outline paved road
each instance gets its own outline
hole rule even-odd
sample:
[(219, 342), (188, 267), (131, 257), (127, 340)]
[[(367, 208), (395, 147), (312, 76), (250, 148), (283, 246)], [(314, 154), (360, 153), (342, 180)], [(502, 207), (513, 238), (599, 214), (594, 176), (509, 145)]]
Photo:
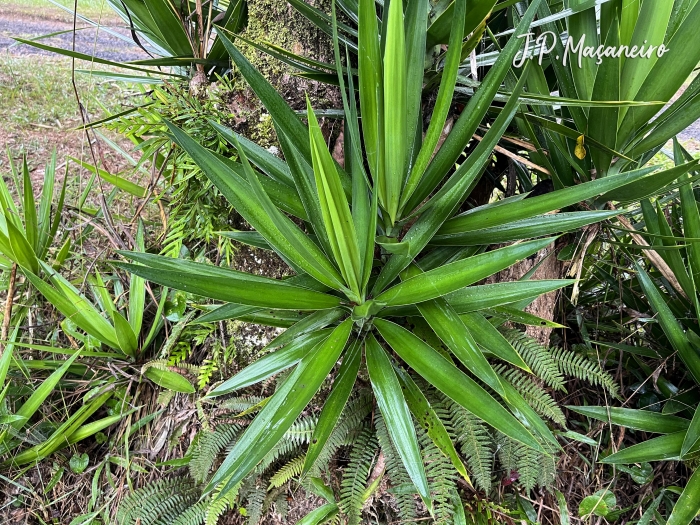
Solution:
[[(17, 44), (11, 37), (15, 36), (29, 39), (52, 33), (72, 30), (73, 24), (69, 22), (25, 15), (17, 12), (7, 12), (3, 10), (0, 14), (0, 53), (8, 53), (12, 55), (52, 55), (53, 53), (22, 44)], [(114, 61), (127, 61), (148, 58), (146, 54), (130, 40), (126, 41), (118, 37), (78, 21), (78, 27), (87, 27), (76, 32), (75, 39), (76, 51)], [(72, 31), (44, 39), (39, 41), (48, 45), (72, 49), (73, 37)], [(112, 28), (112, 30), (128, 37), (129, 33), (123, 28)]]
[[(38, 16), (28, 16), (22, 13), (9, 11), (0, 13), (0, 53), (5, 52), (15, 55), (52, 55), (51, 52), (40, 50), (24, 44), (17, 45), (11, 37), (16, 36), (27, 38), (33, 38), (43, 35), (72, 29), (72, 23)], [(129, 39), (125, 40), (101, 30), (97, 32), (95, 28), (79, 22), (79, 26), (88, 28), (77, 32), (75, 37), (76, 51), (115, 61), (128, 61), (149, 58), (146, 54)], [(41, 40), (42, 43), (70, 49), (73, 42), (73, 36), (72, 31)], [(680, 134), (681, 140), (700, 140), (700, 120)], [(110, 28), (126, 37), (130, 36), (129, 32), (123, 27)]]

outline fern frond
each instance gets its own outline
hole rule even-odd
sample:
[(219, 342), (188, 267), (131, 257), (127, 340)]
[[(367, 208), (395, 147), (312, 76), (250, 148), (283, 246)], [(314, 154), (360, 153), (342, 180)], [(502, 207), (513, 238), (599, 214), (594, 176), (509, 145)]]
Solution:
[(359, 525), (363, 506), (365, 502), (363, 496), (365, 492), (367, 482), (377, 450), (377, 440), (372, 430), (366, 429), (358, 437), (351, 449), (348, 466), (344, 469), (341, 484), (339, 507), (347, 519), (348, 525)]
[(561, 372), (566, 375), (588, 382), (596, 386), (600, 386), (606, 389), (611, 396), (615, 397), (619, 397), (619, 386), (615, 381), (612, 375), (607, 372), (596, 362), (583, 354), (561, 348), (557, 348), (552, 351), (552, 356), (557, 363)]
[(310, 442), (312, 436), (318, 420), (317, 416), (306, 416), (296, 420), (283, 436), (283, 439), (293, 442), (298, 445), (307, 444)]
[(437, 447), (425, 431), (417, 426), (418, 439), (421, 446), (424, 463), (433, 505), (434, 525), (451, 525), (453, 521), (453, 494), (456, 489), (457, 472), (451, 462)]
[(503, 471), (504, 476), (509, 476), (513, 473), (518, 473), (518, 461), (522, 445), (516, 441), (498, 432), (496, 439), (497, 447), (497, 455), (500, 466)]
[(249, 492), (245, 506), (248, 518), (246, 523), (249, 525), (255, 525), (262, 519), (263, 513), (263, 505), (267, 493), (264, 482), (259, 485), (257, 485)]
[(194, 480), (203, 484), (208, 477), (211, 469), (218, 455), (227, 447), (231, 445), (236, 437), (243, 429), (242, 425), (232, 424), (220, 424), (212, 431), (203, 430), (198, 433), (192, 449), (192, 458), (189, 464), (190, 473)]
[(533, 338), (518, 330), (510, 329), (506, 329), (502, 331), (504, 336), (520, 355), (537, 377), (543, 381), (549, 386), (557, 390), (565, 391), (564, 383), (564, 379), (557, 362), (550, 350), (540, 344)]
[(242, 483), (238, 483), (224, 493), (221, 492), (228, 482), (231, 476), (228, 476), (217, 486), (212, 495), (207, 506), (204, 525), (218, 525), (219, 517), (227, 510), (235, 505), (241, 484)]
[(255, 472), (259, 475), (265, 474), (271, 466), (277, 463), (280, 459), (294, 455), (296, 456), (302, 452), (302, 446), (293, 440), (289, 440), (281, 439), (256, 467)]
[(201, 500), (183, 511), (176, 520), (171, 525), (201, 525), (204, 521), (209, 508), (212, 503), (208, 500)]
[(222, 402), (218, 403), (218, 408), (238, 413), (242, 412), (251, 408), (258, 404), (265, 399), (265, 397), (257, 396), (240, 396), (228, 399)]
[(550, 444), (541, 443), (547, 452), (546, 454), (537, 451), (506, 436), (499, 434), (498, 439), (498, 455), (500, 463), (505, 472), (505, 477), (513, 474), (517, 484), (529, 493), (537, 486), (549, 489), (554, 485), (556, 470), (556, 452)]
[(198, 379), (198, 386), (200, 390), (205, 388), (209, 383), (213, 375), (219, 368), (215, 359), (205, 359), (200, 366), (197, 381)]
[(516, 469), (519, 475), (518, 484), (523, 487), (528, 495), (538, 484), (540, 476), (542, 471), (540, 462), (542, 458), (542, 454), (529, 447), (522, 446), (518, 448), (520, 452), (517, 459)]
[(268, 489), (280, 487), (295, 477), (301, 475), (306, 457), (306, 455), (300, 455), (289, 461), (282, 467), (271, 477)]
[[(381, 450), (384, 455), (386, 468), (385, 473), (393, 488), (406, 486), (407, 487), (413, 487), (412, 482), (392, 442), (387, 430), (386, 425), (380, 413), (377, 413), (375, 417), (376, 434)], [(417, 515), (416, 501), (412, 492), (400, 490), (394, 494), (400, 515), (400, 522), (410, 522), (416, 519)]]
[(487, 426), (478, 418), (456, 403), (450, 402), (448, 408), (452, 417), (452, 426), (455, 432), (456, 440), (462, 454), (466, 458), (470, 476), (475, 485), (486, 492), (490, 491), (492, 482), (493, 460), (493, 438)]
[(116, 518), (119, 525), (134, 525), (138, 523), (142, 525), (170, 525), (199, 500), (200, 494), (193, 481), (181, 478), (161, 480), (138, 489), (124, 499), (119, 506)]
[(280, 493), (274, 500), (273, 505), (276, 513), (280, 515), (283, 520), (287, 517), (289, 510), (289, 506), (286, 493)]
[(360, 392), (357, 396), (350, 399), (347, 403), (336, 425), (316, 460), (310, 472), (311, 477), (319, 477), (323, 471), (327, 470), (332, 459), (341, 447), (351, 445), (356, 437), (366, 428), (363, 422), (370, 413), (372, 409), (373, 397), (370, 390), (367, 389)]
[(566, 426), (566, 419), (557, 402), (541, 387), (534, 382), (530, 376), (518, 369), (510, 368), (505, 365), (501, 364), (493, 368), (494, 370), (513, 386), (523, 397), (532, 408), (540, 415), (548, 418), (558, 424), (564, 427)]

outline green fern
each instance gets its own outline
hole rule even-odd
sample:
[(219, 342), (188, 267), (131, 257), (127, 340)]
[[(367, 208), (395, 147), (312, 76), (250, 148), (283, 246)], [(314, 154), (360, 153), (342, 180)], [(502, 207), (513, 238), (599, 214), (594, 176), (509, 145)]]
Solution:
[(301, 451), (303, 446), (307, 445), (310, 440), (317, 421), (315, 417), (305, 417), (296, 421), (289, 430), (265, 457), (261, 461), (256, 468), (255, 472), (259, 474), (264, 474), (267, 470), (281, 459), (287, 457), (298, 455)]
[(611, 375), (604, 370), (600, 365), (583, 354), (561, 348), (557, 348), (552, 351), (552, 355), (562, 373), (604, 388), (614, 397), (619, 397), (619, 386)]
[(512, 384), (534, 410), (539, 414), (549, 419), (562, 426), (566, 427), (566, 419), (557, 402), (542, 388), (534, 382), (532, 378), (520, 370), (518, 370), (502, 364), (494, 367), (495, 371), (503, 376), (505, 380)]
[(432, 440), (422, 428), (417, 427), (418, 436), (422, 451), (426, 474), (433, 503), (434, 525), (452, 525), (454, 511), (453, 504), (453, 494), (456, 489), (457, 472), (451, 462), (437, 447)]
[(202, 523), (206, 523), (206, 516), (209, 509), (211, 508), (212, 502), (207, 499), (205, 500), (201, 500), (183, 511), (179, 516), (171, 525), (201, 525)]
[(200, 366), (197, 380), (198, 382), (198, 387), (200, 390), (205, 388), (210, 382), (214, 373), (219, 369), (216, 358), (214, 356), (209, 359), (205, 359)]
[(228, 446), (232, 443), (236, 436), (243, 430), (243, 426), (235, 424), (220, 424), (212, 431), (202, 431), (198, 433), (191, 449), (191, 459), (189, 463), (189, 467), (190, 473), (194, 480), (200, 483), (204, 483), (209, 476), (210, 471), (219, 454)]
[(543, 454), (528, 447), (520, 446), (516, 466), (516, 470), (519, 475), (518, 483), (528, 494), (539, 484), (540, 475), (542, 471), (540, 462)]
[[(377, 413), (375, 417), (376, 433), (380, 447), (385, 459), (385, 475), (391, 483), (393, 489), (399, 489), (394, 491), (394, 495), (400, 515), (400, 522), (411, 522), (417, 518), (417, 509), (412, 482), (392, 442), (381, 414)], [(402, 490), (404, 487), (411, 487), (411, 490)]]
[(519, 354), (534, 373), (538, 377), (550, 387), (561, 391), (565, 391), (565, 380), (557, 361), (550, 350), (540, 344), (533, 338), (524, 333), (514, 329), (505, 329), (502, 331), (504, 336)]
[(470, 476), (475, 486), (487, 492), (491, 490), (493, 465), (493, 438), (488, 427), (478, 418), (456, 403), (450, 402), (447, 405), (452, 418), (452, 426), (455, 430), (455, 440), (459, 447), (462, 454), (467, 460)]
[(306, 457), (306, 455), (300, 455), (289, 461), (282, 467), (271, 477), (268, 489), (274, 488), (278, 488), (290, 481), (292, 479), (301, 475)]
[(244, 508), (245, 506), (247, 518), (246, 523), (249, 525), (255, 525), (263, 518), (263, 508), (264, 502), (267, 492), (265, 488), (266, 484), (262, 481), (258, 481), (249, 488), (246, 495)]
[(516, 484), (521, 487), (528, 493), (538, 486), (550, 490), (554, 484), (556, 469), (556, 452), (550, 444), (541, 443), (547, 453), (545, 454), (537, 451), (499, 433), (497, 440), (499, 461), (505, 472), (505, 476), (509, 477), (514, 474), (513, 478)]
[(518, 461), (521, 450), (521, 444), (514, 440), (502, 434), (498, 433), (496, 438), (497, 450), (497, 454), (500, 466), (503, 471), (504, 476), (508, 477), (513, 473), (518, 473)]
[(365, 420), (372, 410), (373, 397), (370, 389), (365, 389), (359, 392), (357, 396), (352, 398), (347, 402), (339, 420), (321, 451), (312, 468), (309, 474), (313, 477), (320, 477), (321, 473), (327, 471), (331, 461), (336, 455), (339, 449), (344, 446), (351, 446), (356, 438), (366, 427)]
[(220, 483), (214, 491), (212, 497), (208, 502), (206, 510), (204, 525), (217, 525), (220, 516), (230, 508), (234, 506), (236, 502), (241, 484), (239, 483), (224, 493), (221, 492), (222, 487), (225, 487), (230, 477), (228, 477)]
[(265, 399), (265, 397), (257, 396), (240, 396), (236, 397), (233, 397), (217, 403), (217, 407), (222, 410), (237, 413), (243, 412), (252, 408), (257, 405)]
[(364, 496), (368, 478), (376, 455), (378, 443), (375, 434), (369, 429), (365, 429), (356, 440), (350, 452), (349, 462), (342, 475), (339, 506), (341, 510), (346, 517), (348, 525), (359, 525), (364, 504)]
[(279, 493), (272, 503), (274, 507), (276, 513), (280, 515), (283, 520), (287, 517), (289, 510), (289, 506), (287, 497), (287, 493)]
[(134, 525), (138, 523), (142, 525), (170, 525), (192, 506), (197, 503), (200, 493), (193, 481), (181, 478), (160, 480), (135, 491), (124, 499), (119, 506), (116, 517), (119, 525)]

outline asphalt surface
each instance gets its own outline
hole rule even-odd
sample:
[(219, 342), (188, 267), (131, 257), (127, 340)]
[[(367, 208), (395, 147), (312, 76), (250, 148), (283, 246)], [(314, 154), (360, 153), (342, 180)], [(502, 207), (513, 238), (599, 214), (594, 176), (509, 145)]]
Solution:
[[(72, 31), (73, 26), (72, 22), (30, 15), (10, 10), (0, 5), (0, 53), (8, 53), (14, 56), (36, 55), (55, 56), (52, 52), (40, 49), (24, 44), (19, 44), (11, 38), (14, 36), (29, 39), (53, 33), (65, 32), (39, 41), (40, 43), (71, 50), (74, 42), (76, 51), (112, 61), (122, 62), (149, 58), (145, 52), (132, 42), (128, 29), (124, 26), (110, 27), (108, 29), (125, 37), (124, 39), (109, 33), (103, 29), (99, 29), (78, 21), (79, 30), (74, 35)], [(700, 140), (700, 119), (679, 135), (680, 140)]]
[[(50, 51), (43, 50), (24, 44), (19, 44), (11, 37), (18, 37), (29, 39), (53, 33), (66, 32), (37, 41), (42, 44), (68, 49), (72, 49), (74, 38), (72, 22), (50, 19), (39, 16), (28, 16), (22, 13), (15, 12), (0, 6), (0, 53), (8, 53), (13, 56), (42, 55), (48, 56), (55, 55)], [(128, 61), (149, 58), (129, 37), (129, 32), (123, 27), (107, 28), (126, 37), (127, 41), (111, 34), (102, 29), (98, 29), (78, 20), (77, 28), (83, 28), (75, 32), (75, 50), (82, 53), (117, 62)]]

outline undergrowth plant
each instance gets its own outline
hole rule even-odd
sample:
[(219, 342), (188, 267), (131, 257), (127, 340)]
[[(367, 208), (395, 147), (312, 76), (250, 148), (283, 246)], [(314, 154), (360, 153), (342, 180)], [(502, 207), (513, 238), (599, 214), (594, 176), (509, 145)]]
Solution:
[[(141, 161), (133, 161), (134, 169), (141, 169), (146, 162), (154, 162), (160, 173), (159, 180), (155, 182), (161, 190), (154, 198), (168, 206), (167, 229), (162, 240), (162, 254), (173, 257), (189, 252), (195, 257), (208, 256), (212, 244), (216, 244), (217, 253), (228, 263), (232, 261), (235, 251), (231, 240), (216, 233), (232, 229), (234, 212), (231, 206), (186, 153), (172, 150), (163, 119), (179, 123), (187, 133), (198, 138), (201, 143), (218, 154), (235, 159), (235, 149), (218, 135), (209, 125), (209, 118), (225, 123), (230, 121), (231, 117), (228, 102), (234, 91), (231, 81), (226, 77), (219, 77), (203, 96), (193, 96), (182, 83), (172, 82), (140, 89), (143, 103), (123, 114), (112, 115), (104, 124), (107, 129), (116, 132), (132, 141), (141, 151)], [(129, 170), (121, 176), (129, 177)], [(146, 189), (141, 187), (141, 193), (145, 195)], [(252, 114), (240, 118), (253, 118)]]
[[(602, 463), (631, 469), (623, 465), (642, 465), (657, 461), (688, 461), (690, 466), (696, 463), (698, 455), (698, 427), (700, 419), (696, 392), (700, 374), (697, 351), (700, 347), (698, 330), (699, 298), (696, 284), (700, 275), (700, 214), (693, 184), (699, 176), (695, 169), (653, 201), (649, 199), (642, 200), (636, 214), (638, 223), (609, 233), (610, 250), (588, 270), (595, 281), (587, 285), (583, 304), (590, 308), (593, 304), (600, 315), (596, 324), (584, 319), (596, 335), (605, 334), (600, 343), (620, 355), (620, 361), (630, 373), (632, 381), (624, 406), (572, 406), (568, 408), (587, 417), (627, 428), (634, 437), (626, 447), (605, 451)], [(700, 509), (699, 473), (696, 468), (665, 522), (670, 525), (686, 525), (692, 522)], [(648, 504), (645, 515), (661, 517), (658, 504), (671, 496), (662, 492)], [(675, 139), (673, 156), (678, 165), (693, 159)], [(623, 336), (623, 342), (609, 341), (614, 333)], [(648, 434), (661, 434), (657, 437), (645, 439)], [(619, 263), (612, 255), (618, 253)]]
[[(266, 398), (258, 395), (241, 395), (211, 404), (211, 409), (203, 412), (202, 429), (195, 437), (185, 457), (176, 463), (178, 467), (187, 466), (189, 475), (175, 472), (172, 480), (140, 488), (123, 501), (117, 513), (118, 524), (131, 525), (138, 519), (142, 525), (174, 523), (178, 525), (213, 524), (228, 509), (243, 514), (247, 523), (254, 524), (273, 514), (286, 518), (286, 497), (301, 488), (305, 494), (319, 497), (326, 502), (308, 515), (306, 523), (362, 523), (369, 506), (390, 521), (411, 522), (426, 513), (409, 488), (412, 484), (381, 413), (372, 415), (373, 397), (370, 388), (358, 388), (349, 398), (319, 455), (306, 476), (302, 476), (310, 444), (321, 422), (318, 415), (301, 415), (247, 477), (223, 499), (217, 499), (217, 491), (200, 499), (202, 492), (225, 451), (235, 445)], [(527, 494), (537, 487), (553, 489), (558, 455), (554, 446), (545, 455), (498, 432), (415, 374), (406, 374), (405, 379), (414, 382), (425, 394), (430, 407), (468, 469), (473, 487), (494, 499), (501, 483), (506, 479)], [(563, 374), (608, 387), (610, 395), (617, 395), (617, 388), (610, 376), (603, 372), (598, 364), (575, 353), (559, 349), (551, 358), (547, 349), (519, 331), (505, 328), (502, 333), (506, 340), (521, 350), (525, 360), (536, 373), (528, 374), (512, 366), (500, 365), (495, 369), (511, 381), (541, 416), (562, 427), (566, 423), (557, 404), (542, 385), (563, 389)], [(420, 455), (434, 507), (434, 522), (442, 524), (464, 523), (466, 509), (460, 495), (459, 474), (450, 458), (444, 454), (431, 437), (432, 429), (414, 415)], [(391, 487), (392, 505), (385, 505), (383, 485)], [(282, 373), (276, 382), (278, 389), (287, 377)], [(339, 464), (341, 456), (348, 460)]]
[[(55, 154), (46, 165), (41, 198), (35, 203), (29, 166), (25, 156), (18, 167), (10, 155), (11, 177), (14, 181), (14, 191), (0, 180), (0, 260), (7, 287), (0, 347), (0, 464), (4, 469), (34, 465), (59, 450), (96, 435), (134, 412), (130, 404), (134, 394), (129, 389), (130, 377), (144, 378), (172, 391), (192, 393), (196, 388), (165, 359), (159, 359), (157, 344), (172, 347), (180, 333), (176, 331), (166, 338), (161, 335), (168, 299), (168, 289), (151, 289), (142, 278), (132, 275), (127, 279), (115, 272), (104, 272), (97, 268), (76, 278), (73, 265), (76, 261), (71, 240), (69, 219), (65, 207), (67, 172), (59, 186), (56, 179), (56, 159)], [(144, 228), (140, 222), (134, 238), (135, 249), (145, 250)], [(194, 376), (198, 370), (194, 367), (188, 372)], [(113, 369), (119, 369), (122, 374), (114, 376)], [(56, 312), (65, 316), (59, 323)]]
[[(154, 282), (226, 303), (199, 319), (203, 322), (235, 318), (288, 329), (267, 346), (268, 354), (209, 392), (205, 399), (215, 399), (290, 369), (279, 389), (260, 403), (256, 414), (205, 488), (204, 495), (227, 498), (278, 444), (333, 370), (334, 382), (311, 440), (300, 474), (310, 474), (354, 389), (358, 373), (366, 373), (390, 439), (415, 491), (431, 511), (436, 507), (420, 451), (428, 438), (466, 481), (470, 478), (428, 395), (432, 387), (517, 445), (547, 457), (560, 447), (553, 433), (519, 391), (486, 358), (497, 359), (528, 372), (532, 368), (494, 326), (508, 319), (544, 327), (552, 323), (521, 311), (533, 298), (571, 283), (567, 280), (474, 284), (551, 244), (553, 238), (526, 240), (577, 228), (612, 217), (613, 211), (571, 211), (549, 214), (602, 194), (604, 202), (613, 191), (631, 186), (658, 189), (694, 167), (694, 162), (654, 175), (654, 167), (614, 175), (525, 200), (523, 195), (465, 210), (461, 209), (520, 105), (519, 95), (530, 72), (523, 69), (511, 96), (474, 151), (453, 169), (509, 71), (523, 40), (513, 36), (464, 110), (465, 120), (433, 154), (454, 90), (460, 45), (449, 46), (445, 61), (455, 66), (446, 71), (424, 141), (419, 117), (408, 110), (420, 96), (406, 64), (423, 57), (423, 48), (411, 55), (408, 43), (426, 28), (403, 14), (401, 2), (392, 2), (383, 27), (385, 38), (381, 46), (374, 4), (366, 0), (359, 3), (359, 120), (353, 77), (341, 67), (340, 38), (335, 38), (336, 62), (344, 107), (345, 129), (344, 159), (331, 157), (315, 113), (308, 103), (307, 127), (223, 33), (218, 34), (237, 69), (261, 99), (272, 118), (286, 160), (282, 160), (216, 122), (211, 125), (236, 148), (240, 162), (221, 156), (196, 142), (174, 123), (167, 122), (173, 141), (186, 151), (252, 229), (228, 233), (233, 239), (276, 252), (295, 273), (287, 279), (273, 279), (206, 264), (136, 252), (121, 252), (133, 262), (116, 265)], [(465, 2), (456, 2), (452, 30), (461, 42)], [(516, 36), (528, 30), (540, 2), (533, 2), (516, 29)], [(427, 429), (427, 439), (415, 427), (411, 414)], [(520, 241), (497, 249), (487, 250), (491, 244)], [(423, 389), (411, 374), (422, 377)], [(571, 370), (581, 365), (570, 360)]]

